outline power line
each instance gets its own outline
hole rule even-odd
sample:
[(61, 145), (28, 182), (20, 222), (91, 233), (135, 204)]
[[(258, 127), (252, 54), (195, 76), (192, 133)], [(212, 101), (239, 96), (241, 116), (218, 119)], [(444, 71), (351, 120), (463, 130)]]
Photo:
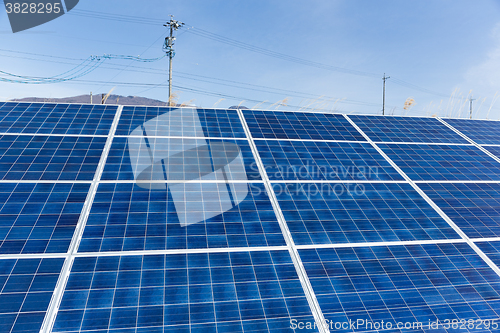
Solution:
[(0, 73), (8, 77), (0, 77), (0, 81), (12, 83), (37, 84), (41, 84), (58, 83), (76, 79), (88, 74), (97, 68), (107, 59), (116, 59), (137, 61), (146, 62), (153, 62), (161, 59), (165, 56), (152, 59), (145, 59), (138, 57), (123, 55), (114, 55), (106, 54), (102, 56), (90, 56), (77, 66), (63, 73), (50, 77), (39, 77), (19, 75), (3, 71), (0, 71)]
[[(279, 59), (297, 63), (307, 66), (348, 74), (372, 78), (379, 77), (378, 74), (329, 65), (304, 59), (273, 51), (242, 42), (223, 36), (195, 27), (191, 27), (191, 29), (186, 31), (194, 35), (223, 43), (253, 52), (258, 53)], [(160, 20), (148, 18), (97, 12), (88, 10), (73, 10), (70, 14), (81, 16), (131, 23), (154, 25), (160, 24)], [(429, 94), (446, 98), (457, 99), (458, 97), (452, 96), (415, 85), (393, 77), (392, 81), (394, 84), (420, 91)]]
[[(250, 84), (246, 82), (242, 82), (194, 74), (183, 72), (174, 72), (179, 78), (222, 85), (227, 86), (279, 95), (285, 94), (288, 96), (301, 98), (318, 99), (320, 98), (332, 100), (338, 100), (338, 103), (358, 105), (375, 106), (379, 105), (378, 103), (349, 99), (343, 99), (336, 97), (315, 95), (297, 91), (278, 88), (260, 85)], [(160, 71), (156, 68), (147, 68), (129, 65), (127, 66), (115, 63), (111, 64), (101, 64), (100, 69), (125, 70), (129, 72), (133, 72), (157, 75), (164, 75), (162, 68)], [(25, 54), (47, 58), (54, 58), (52, 56), (41, 54), (0, 49), (0, 51), (8, 52), (16, 54), (16, 56), (0, 55), (4, 57), (12, 57), (36, 61), (51, 62), (61, 64), (68, 64), (72, 65), (75, 63), (65, 62), (58, 60), (38, 59), (18, 56), (21, 54)], [(80, 58), (54, 57), (57, 59), (61, 59), (73, 61), (80, 61), (85, 60)]]

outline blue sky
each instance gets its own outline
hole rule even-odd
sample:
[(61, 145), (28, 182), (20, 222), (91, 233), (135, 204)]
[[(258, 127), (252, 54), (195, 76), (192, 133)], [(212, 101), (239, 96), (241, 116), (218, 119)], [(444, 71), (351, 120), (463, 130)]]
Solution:
[[(5, 11), (0, 12), (0, 71), (29, 76), (51, 77), (71, 69), (90, 55), (131, 55), (152, 58), (162, 56), (162, 44), (168, 30), (160, 23), (168, 20), (170, 13), (186, 24), (177, 34), (173, 84), (179, 102), (188, 102), (200, 107), (227, 107), (240, 104), (249, 107), (268, 109), (319, 109), (348, 113), (380, 114), (382, 107), (382, 75), (387, 73), (386, 114), (431, 115), (460, 117), (468, 116), (470, 95), (474, 98), (474, 118), (500, 119), (500, 101), (496, 101), (500, 88), (500, 1), (426, 0), (419, 1), (395, 0), (229, 1), (185, 0), (179, 1), (81, 0), (75, 9), (60, 18), (27, 31), (13, 34)], [(38, 85), (0, 82), (0, 100), (30, 96), (58, 97), (107, 92), (114, 87), (114, 94), (141, 96), (167, 100), (168, 59), (151, 63), (133, 62), (129, 60), (107, 60), (97, 69), (76, 81)], [(279, 54), (274, 57), (235, 46), (234, 42), (249, 44)], [(208, 35), (232, 39), (229, 44), (201, 36)], [(406, 98), (413, 98), (415, 103), (408, 111), (403, 108)], [(305, 65), (302, 60), (322, 64), (326, 67)], [(295, 61), (284, 60), (287, 55), (294, 57)], [(288, 106), (274, 104), (284, 100)]]

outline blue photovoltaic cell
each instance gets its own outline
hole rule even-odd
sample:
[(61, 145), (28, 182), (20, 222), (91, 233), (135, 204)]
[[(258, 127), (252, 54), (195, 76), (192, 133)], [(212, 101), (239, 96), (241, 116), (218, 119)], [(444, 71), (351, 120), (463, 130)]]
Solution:
[(257, 140), (255, 142), (265, 169), (270, 180), (405, 180), (369, 143), (328, 142)]
[(500, 237), (500, 184), (491, 184), (485, 183), (477, 184), (463, 183), (441, 184), (430, 183), (432, 184), (419, 184), (419, 187), (452, 219), (469, 238)]
[(350, 115), (349, 117), (360, 127), (363, 132), (369, 136), (371, 140), (381, 142), (417, 142), (440, 143), (461, 143), (468, 144), (469, 142), (444, 125), (438, 120), (434, 118), (426, 118), (387, 116), (362, 116)]
[[(78, 252), (148, 250), (239, 247), (252, 246), (280, 246), (285, 244), (281, 231), (263, 184), (252, 183), (247, 185), (249, 190), (247, 196), (240, 204), (221, 214), (204, 219), (212, 210), (220, 209), (222, 198), (226, 189), (226, 184), (200, 183), (190, 185), (191, 191), (186, 193), (187, 211), (200, 217), (200, 222), (184, 226), (180, 224), (184, 213), (176, 208), (177, 203), (171, 196), (172, 187), (167, 190), (148, 190), (133, 184), (100, 184), (90, 213)], [(176, 186), (189, 186), (182, 184)]]
[(376, 242), (387, 241), (405, 241), (439, 239), (458, 239), (458, 235), (420, 195), (409, 184), (399, 183), (379, 184), (381, 183), (335, 184), (322, 183), (286, 184), (281, 183), (272, 185), (285, 219), (296, 245)]
[[(156, 163), (161, 163), (160, 174), (162, 180), (169, 180), (168, 174), (172, 176), (177, 180), (191, 180), (201, 178), (207, 169), (213, 171), (214, 163), (213, 159), (220, 150), (220, 145), (229, 144), (228, 150), (237, 149), (241, 152), (241, 158), (239, 164), (240, 168), (229, 168), (225, 174), (219, 173), (212, 174), (213, 178), (204, 180), (261, 180), (260, 173), (255, 161), (249, 144), (247, 140), (219, 140), (171, 138), (147, 138), (142, 146), (131, 147), (127, 138), (115, 136), (100, 180), (135, 180), (132, 166), (131, 155), (136, 156), (139, 148), (145, 151), (141, 156), (143, 164), (147, 162), (151, 164), (151, 159)], [(187, 149), (192, 151), (193, 147), (202, 149), (206, 148), (208, 158), (204, 158), (198, 154), (186, 153)], [(158, 172), (152, 169), (148, 179), (158, 176)], [(206, 162), (213, 165), (202, 164)]]
[(323, 140), (343, 140), (366, 141), (363, 137), (342, 115), (336, 114), (329, 114), (294, 112), (266, 111), (258, 111), (244, 110), (243, 112), (247, 123), (253, 138), (306, 139)]
[(446, 122), (474, 141), (479, 144), (500, 144), (500, 121), (477, 120), (463, 119), (442, 119)]
[(0, 179), (7, 180), (67, 180), (92, 181), (106, 141), (105, 137), (89, 137), (53, 136), (5, 135), (0, 137)]
[(3, 333), (39, 332), (60, 273), (64, 259), (4, 259), (0, 260), (0, 331)]
[(457, 146), (413, 144), (377, 144), (413, 181), (429, 180), (433, 181), (446, 180), (500, 180), (500, 164), (477, 148), (473, 146)]
[(54, 134), (100, 135), (108, 135), (113, 120), (118, 107), (109, 105), (58, 104), (40, 103), (26, 103), (6, 102), (0, 109), (0, 132), (15, 133)]
[(500, 242), (498, 241), (494, 241), (492, 242), (477, 242), (475, 243), (497, 266), (500, 266)]
[(422, 329), (400, 330), (402, 332), (498, 332), (481, 326), (478, 330), (465, 326), (462, 330), (454, 329), (445, 330), (441, 325), (438, 330), (429, 328), (429, 321), (444, 324), (456, 320), (496, 319), (498, 324), (500, 313), (500, 278), (466, 243), (455, 244), (367, 247), (355, 248), (298, 250), (325, 318), (334, 322), (363, 321), (355, 330), (334, 330), (334, 332), (380, 332), (370, 325), (391, 323), (394, 329), (398, 323), (422, 323)]
[[(233, 333), (240, 332), (294, 332), (290, 327), (291, 318), (306, 322), (315, 322), (288, 251), (259, 251), (248, 252), (201, 254), (183, 254), (89, 258), (76, 258), (67, 284), (54, 327), (52, 332), (177, 332)], [(302, 330), (299, 332), (310, 332), (313, 330)]]
[(89, 184), (49, 184), (45, 183), (37, 184), (20, 183), (22, 184), (0, 183), (0, 254), (39, 253), (66, 253), (71, 240), (90, 186)]
[[(174, 118), (168, 120), (178, 125), (182, 123), (182, 126), (168, 126), (168, 123), (161, 127), (161, 121), (157, 123), (158, 128), (150, 135), (161, 136), (185, 136), (182, 131), (186, 128), (194, 128), (193, 118), (191, 113), (193, 109), (189, 108), (147, 107), (124, 106), (121, 116), (115, 135), (130, 135), (137, 127), (142, 125), (148, 121), (172, 111), (187, 110), (184, 112), (191, 116), (186, 119), (178, 112)], [(196, 109), (200, 124), (203, 131), (204, 137), (218, 137), (241, 138), (247, 138), (236, 110), (223, 110), (201, 109)]]
[(486, 149), (490, 152), (496, 156), (500, 158), (500, 146), (484, 146), (482, 147)]

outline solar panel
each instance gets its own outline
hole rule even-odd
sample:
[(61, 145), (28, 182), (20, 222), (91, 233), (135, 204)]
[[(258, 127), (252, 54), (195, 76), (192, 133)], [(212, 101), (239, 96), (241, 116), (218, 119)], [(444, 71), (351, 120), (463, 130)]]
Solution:
[(467, 144), (469, 142), (434, 118), (401, 117), (393, 116), (389, 117), (381, 116), (364, 116), (350, 115), (349, 117), (369, 136), (372, 141), (385, 142), (410, 142), (445, 143), (462, 143)]
[(489, 184), (485, 183), (479, 184), (420, 184), (419, 185), (434, 202), (471, 238), (496, 237), (500, 237), (500, 184)]
[[(132, 165), (131, 158), (135, 161), (139, 160), (139, 164), (148, 165), (159, 163), (160, 172), (153, 168), (147, 170), (149, 175), (142, 175), (143, 179), (153, 180), (159, 176), (162, 180), (191, 180), (203, 177), (206, 173), (210, 172), (212, 178), (207, 180), (243, 180), (261, 180), (260, 174), (247, 140), (219, 140), (168, 138), (150, 138), (142, 142), (132, 141), (128, 138), (114, 138), (101, 180), (135, 180), (137, 169), (143, 168)], [(225, 174), (219, 173), (214, 173), (214, 160), (217, 152), (225, 151), (230, 157), (222, 157), (223, 162), (228, 162), (241, 153), (240, 170), (233, 169)], [(147, 156), (143, 158), (138, 156), (142, 156), (141, 150), (145, 150)], [(190, 151), (190, 153), (183, 152)]]
[(500, 265), (500, 242), (498, 241), (492, 241), (490, 242), (484, 241), (480, 242), (476, 242), (475, 244), (493, 261), (497, 266)]
[(6, 102), (0, 109), (0, 132), (9, 133), (50, 134), (56, 134), (97, 135), (108, 135), (115, 114), (118, 106), (104, 105), (53, 104), (47, 103), (20, 103)]
[(368, 143), (335, 142), (281, 141), (256, 140), (255, 142), (265, 169), (270, 180), (403, 180), (402, 176)]
[(68, 180), (89, 181), (93, 179), (106, 139), (102, 137), (46, 136), (13, 135), (0, 136), (0, 179), (7, 180)]
[[(138, 127), (159, 116), (163, 116), (162, 122), (156, 128), (152, 129), (149, 135), (158, 136), (186, 136), (184, 132), (188, 128), (190, 133), (197, 124), (198, 120), (203, 130), (202, 133), (189, 134), (188, 136), (242, 138), (246, 137), (237, 112), (236, 110), (219, 110), (186, 108), (184, 109), (160, 107), (141, 107), (125, 106), (116, 131), (116, 135), (130, 135)], [(170, 126), (175, 123), (178, 126)], [(171, 112), (180, 110), (182, 112)]]
[(366, 141), (362, 136), (342, 115), (336, 114), (305, 113), (301, 112), (258, 111), (245, 110), (243, 113), (253, 138), (288, 139), (336, 140)]
[(0, 260), (0, 332), (39, 332), (52, 296), (56, 283), (64, 261), (62, 258), (46, 258), (42, 259), (4, 259)]
[(21, 183), (0, 183), (0, 254), (39, 253), (65, 253), (73, 236), (90, 184), (81, 184)]
[(414, 181), (420, 181), (424, 180), (431, 181), (454, 180), (469, 181), (500, 180), (500, 164), (474, 146), (465, 146), (457, 145), (449, 146), (445, 145), (407, 144), (377, 144), (389, 157), (393, 161)]
[[(349, 116), (303, 112), (144, 107), (130, 107), (0, 102), (0, 314), (0, 332), (166, 333), (171, 332), (327, 332), (320, 324), (324, 316), (332, 332), (403, 332), (373, 325), (422, 322), (422, 327), (411, 327), (411, 332), (456, 332), (452, 320), (474, 320), (483, 327), (465, 328), (463, 332), (495, 332), (494, 319), (500, 321), (500, 271), (487, 257), (497, 264), (500, 260), (499, 249), (499, 163), (434, 118)], [(358, 319), (371, 326), (357, 329), (341, 326)], [(391, 165), (391, 160), (417, 184), (410, 182)], [(495, 155), (497, 146), (487, 147)], [(367, 143), (364, 134), (376, 143)]]
[[(179, 199), (172, 197), (177, 189), (162, 190), (144, 189), (132, 184), (100, 184), (96, 195), (79, 250), (81, 252), (148, 250), (239, 247), (246, 246), (278, 246), (285, 245), (284, 239), (263, 185), (258, 183), (242, 184), (249, 189), (243, 201), (236, 205), (224, 196), (227, 191), (227, 183), (183, 183), (175, 185), (187, 190), (186, 207), (181, 210)], [(211, 204), (226, 206), (227, 211), (215, 216), (210, 217), (211, 213), (215, 209)], [(187, 210), (193, 214), (187, 218), (182, 214)]]
[[(320, 249), (300, 250), (304, 265), (326, 319), (334, 323), (355, 322), (355, 331), (382, 331), (382, 324), (384, 330), (398, 327), (404, 331), (404, 326), (409, 331), (428, 332), (433, 330), (444, 331), (448, 323), (448, 331), (458, 331), (461, 319), (466, 322), (471, 320), (478, 325), (482, 322), (476, 320), (498, 319), (500, 314), (500, 288), (498, 275), (466, 244), (437, 244), (433, 245), (390, 246), (337, 249)], [(463, 331), (478, 332), (474, 328), (464, 327)], [(488, 330), (492, 327), (490, 321), (487, 328), (481, 323), (482, 329)], [(439, 320), (439, 325), (431, 326)]]
[(281, 332), (290, 325), (290, 318), (311, 322), (313, 318), (288, 251), (259, 251), (253, 252), (153, 255), (149, 256), (125, 256), (76, 258), (54, 327), (54, 332), (64, 332), (100, 330), (109, 331), (130, 329), (145, 332), (191, 332), (195, 331), (214, 332)]
[(474, 141), (479, 144), (500, 144), (500, 122), (498, 121), (477, 120), (461, 119), (444, 119), (444, 121), (451, 125), (456, 129), (467, 136)]
[(482, 147), (486, 149), (493, 154), (498, 157), (500, 157), (500, 146), (484, 146)]
[(405, 241), (439, 239), (456, 239), (460, 237), (438, 214), (410, 185), (402, 183), (376, 184), (362, 183), (347, 184), (309, 183), (298, 184), (290, 183), (272, 185), (273, 186), (283, 214), (294, 240), (297, 245), (355, 243), (393, 241)]

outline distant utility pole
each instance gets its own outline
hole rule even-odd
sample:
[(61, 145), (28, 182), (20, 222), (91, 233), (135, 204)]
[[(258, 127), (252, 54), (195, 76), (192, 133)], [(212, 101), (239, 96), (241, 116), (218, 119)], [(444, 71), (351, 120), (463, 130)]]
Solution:
[(472, 119), (472, 103), (475, 99), (474, 100), (471, 96), (469, 100), (470, 102), (470, 119)]
[(385, 92), (386, 80), (390, 78), (391, 77), (386, 77), (385, 73), (384, 72), (383, 81), (383, 107), (382, 112), (384, 116), (385, 114)]
[(171, 101), (172, 85), (172, 60), (175, 54), (173, 47), (175, 39), (173, 35), (174, 32), (184, 25), (184, 23), (177, 21), (173, 19), (173, 15), (170, 15), (170, 21), (163, 25), (170, 28), (170, 36), (165, 38), (164, 50), (169, 57), (169, 81), (168, 102), (170, 106)]

